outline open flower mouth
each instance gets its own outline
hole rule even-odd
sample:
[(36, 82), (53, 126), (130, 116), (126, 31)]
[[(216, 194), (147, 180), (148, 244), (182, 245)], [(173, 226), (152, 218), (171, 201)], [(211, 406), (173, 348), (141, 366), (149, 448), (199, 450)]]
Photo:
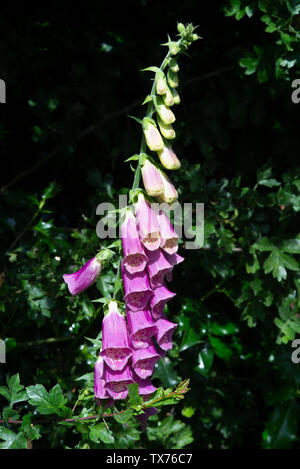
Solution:
[(150, 376), (152, 374), (157, 358), (149, 358), (147, 359), (142, 359), (137, 361), (134, 366), (134, 369), (136, 373), (139, 377), (143, 379)]
[(106, 362), (109, 367), (113, 370), (121, 370), (126, 364), (131, 354), (131, 350), (129, 348), (123, 347), (125, 348), (108, 348), (102, 351), (104, 361)]
[(154, 233), (150, 233), (146, 236), (144, 238), (142, 242), (146, 247), (148, 249), (151, 251), (158, 249), (160, 244), (160, 233), (158, 232), (152, 232)]
[(149, 346), (151, 337), (155, 334), (157, 330), (155, 326), (150, 326), (150, 327), (142, 329), (131, 336), (131, 341), (134, 348), (139, 349), (143, 349), (148, 347)]
[(172, 239), (167, 239), (163, 245), (161, 246), (163, 250), (165, 250), (167, 253), (172, 255), (178, 251), (178, 239), (174, 238), (170, 238)]
[(133, 311), (136, 311), (144, 309), (147, 305), (150, 295), (150, 290), (147, 292), (135, 292), (131, 293), (126, 296), (126, 301), (127, 303)]
[(145, 269), (147, 261), (144, 255), (142, 254), (136, 253), (138, 254), (132, 254), (127, 256), (124, 260), (124, 265), (129, 273), (133, 274), (134, 273), (143, 271)]

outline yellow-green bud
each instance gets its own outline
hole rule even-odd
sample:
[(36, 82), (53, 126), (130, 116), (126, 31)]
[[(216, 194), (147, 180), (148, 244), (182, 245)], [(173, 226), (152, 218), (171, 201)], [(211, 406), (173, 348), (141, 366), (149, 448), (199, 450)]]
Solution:
[(178, 87), (179, 82), (178, 81), (178, 77), (177, 73), (173, 72), (169, 68), (167, 76), (168, 80), (168, 83), (171, 88), (175, 88)]
[(158, 123), (160, 131), (163, 136), (164, 137), (169, 140), (173, 139), (176, 137), (176, 133), (172, 125), (170, 124), (166, 124), (158, 117)]
[(164, 143), (159, 131), (156, 126), (155, 122), (146, 117), (143, 120), (142, 127), (143, 125), (143, 130), (146, 142), (150, 150), (154, 151), (158, 151), (163, 149), (164, 145)]
[(179, 51), (179, 47), (177, 43), (178, 42), (173, 41), (170, 41), (169, 44), (169, 48), (171, 55), (177, 55)]
[(172, 94), (168, 86), (167, 89), (166, 93), (163, 97), (164, 104), (167, 106), (172, 106), (174, 103), (174, 99)]
[(170, 68), (172, 72), (177, 72), (179, 71), (179, 67), (177, 61), (173, 58), (172, 58), (169, 63), (169, 68)]
[(174, 114), (169, 107), (164, 104), (162, 99), (158, 96), (154, 102), (157, 113), (162, 121), (166, 124), (172, 124), (175, 120), (175, 116)]
[(155, 76), (156, 84), (156, 91), (158, 95), (163, 95), (166, 93), (167, 89), (167, 85), (166, 78), (164, 72), (161, 71), (156, 73), (156, 78)]
[(171, 90), (173, 97), (174, 103), (175, 105), (180, 104), (181, 100), (179, 95), (176, 89), (174, 88), (171, 89)]
[(177, 25), (177, 29), (178, 33), (182, 34), (185, 30), (185, 26), (181, 23), (178, 23)]

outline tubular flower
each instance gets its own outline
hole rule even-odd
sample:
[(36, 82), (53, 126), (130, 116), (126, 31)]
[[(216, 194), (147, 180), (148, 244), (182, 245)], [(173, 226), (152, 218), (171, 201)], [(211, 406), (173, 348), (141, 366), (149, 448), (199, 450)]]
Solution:
[(166, 145), (165, 145), (163, 149), (158, 152), (157, 152), (161, 163), (166, 169), (173, 170), (181, 168), (181, 164), (175, 153), (171, 147)]
[(123, 252), (124, 255), (123, 260), (123, 264), (127, 271), (132, 274), (143, 271), (145, 269), (146, 265), (148, 259), (146, 255), (143, 247), (140, 241), (136, 225), (136, 220), (134, 214), (128, 209), (126, 213), (125, 219), (121, 227), (121, 233)]
[(105, 387), (104, 372), (104, 364), (103, 357), (99, 356), (94, 366), (94, 392), (95, 398), (100, 399), (106, 399), (111, 397), (107, 394)]
[(145, 158), (144, 163), (141, 170), (142, 177), (145, 189), (148, 195), (154, 197), (159, 195), (164, 192), (164, 185), (159, 171), (155, 165), (151, 163), (148, 159)]
[(158, 319), (155, 323), (157, 327), (157, 333), (155, 337), (159, 346), (165, 351), (171, 350), (172, 346), (172, 336), (177, 326), (178, 325), (169, 321), (164, 317), (165, 318)]
[(102, 325), (102, 346), (101, 355), (108, 366), (113, 370), (121, 370), (127, 364), (128, 360), (132, 353), (129, 342), (129, 338), (125, 318), (120, 313), (116, 301), (111, 301), (109, 304), (108, 311), (103, 320)]
[(64, 281), (67, 283), (69, 291), (72, 295), (76, 295), (80, 293), (86, 289), (96, 280), (99, 275), (101, 271), (101, 261), (97, 259), (97, 255), (91, 259), (79, 270), (74, 273), (70, 274), (64, 274), (63, 277)]
[(144, 409), (144, 413), (139, 415), (136, 417), (141, 424), (143, 432), (146, 429), (147, 421), (149, 417), (154, 415), (158, 413), (158, 409), (154, 407), (150, 407), (152, 408), (146, 408)]
[(141, 192), (138, 197), (138, 201), (135, 205), (135, 210), (138, 230), (141, 241), (146, 248), (150, 251), (158, 249), (160, 245), (160, 231), (158, 222), (154, 211), (149, 204), (145, 199)]
[(109, 395), (115, 400), (124, 399), (127, 397), (128, 393), (127, 385), (133, 383), (132, 374), (129, 365), (126, 365), (122, 371), (116, 371), (110, 370), (108, 366), (105, 371), (105, 387)]
[[(172, 124), (176, 120), (174, 114), (170, 108), (164, 104), (162, 98), (158, 97), (154, 102), (157, 113), (162, 121), (166, 124)], [(154, 151), (159, 151), (157, 150), (156, 150)]]
[(151, 337), (156, 334), (157, 330), (149, 310), (144, 310), (133, 312), (127, 308), (127, 319), (129, 331), (130, 340), (132, 345), (134, 349), (141, 349), (149, 347)]
[[(175, 138), (176, 137), (176, 133), (174, 129), (171, 124), (166, 124), (158, 117), (158, 123), (161, 134), (167, 139), (170, 140)], [(164, 150), (159, 150), (162, 151)]]
[[(176, 253), (169, 255), (167, 252), (165, 255), (167, 259), (172, 265), (173, 267), (178, 264), (182, 262), (184, 259), (183, 257)], [(166, 279), (169, 283), (172, 279), (172, 276), (173, 268), (171, 271), (167, 273), (166, 278)]]
[(150, 345), (147, 349), (141, 349), (133, 351), (132, 360), (132, 365), (135, 372), (142, 380), (152, 375), (154, 368), (156, 362), (160, 359), (160, 355), (156, 351), (154, 345)]
[(161, 249), (151, 252), (149, 252), (148, 256), (149, 260), (147, 265), (147, 269), (149, 276), (151, 288), (155, 289), (163, 285), (165, 275), (172, 270), (173, 266), (166, 258), (163, 253)]
[(164, 144), (164, 143), (159, 131), (156, 126), (155, 122), (146, 117), (143, 120), (143, 130), (146, 142), (150, 150), (154, 151), (158, 151), (163, 148)]
[(125, 298), (126, 304), (129, 309), (133, 311), (138, 311), (146, 309), (153, 292), (150, 287), (148, 277), (146, 272), (139, 272), (133, 275), (126, 272), (122, 265), (122, 275), (125, 293)]
[(160, 226), (161, 240), (160, 247), (167, 253), (171, 255), (178, 251), (178, 236), (173, 227), (167, 215), (161, 209), (157, 215), (157, 218)]
[(157, 288), (153, 291), (154, 293), (150, 301), (151, 310), (152, 318), (156, 321), (164, 316), (163, 314), (163, 310), (166, 303), (168, 301), (173, 298), (177, 294), (172, 292), (166, 288), (168, 287), (162, 286)]
[(152, 384), (150, 378), (142, 379), (135, 373), (133, 369), (132, 370), (132, 375), (134, 382), (136, 382), (139, 386), (139, 394), (142, 395), (147, 395), (151, 394), (156, 391), (157, 388)]

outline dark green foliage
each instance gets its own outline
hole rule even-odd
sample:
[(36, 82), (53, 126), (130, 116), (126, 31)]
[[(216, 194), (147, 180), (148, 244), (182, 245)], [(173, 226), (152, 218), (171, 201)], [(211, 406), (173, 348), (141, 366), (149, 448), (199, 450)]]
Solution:
[[(5, 5), (1, 15), (1, 78), (7, 82), (7, 104), (1, 104), (0, 135), (2, 164), (0, 202), (1, 263), (0, 268), (0, 336), (6, 343), (6, 363), (0, 363), (0, 448), (50, 448), (300, 448), (298, 428), (300, 365), (292, 362), (292, 341), (300, 335), (300, 202), (299, 119), (300, 106), (291, 101), (292, 81), (300, 77), (300, 2), (296, 0), (227, 0), (198, 11), (198, 1), (174, 2), (153, 2), (133, 0), (118, 8), (91, 1), (88, 9), (41, 6), (29, 13), (28, 6), (19, 6), (18, 17)], [(111, 296), (117, 270), (117, 257), (87, 292), (71, 298), (61, 276), (75, 270), (110, 242), (98, 239), (96, 207), (101, 202), (113, 202), (132, 185), (133, 174), (124, 162), (138, 151), (140, 142), (139, 125), (128, 114), (143, 118), (146, 109), (140, 105), (150, 89), (149, 74), (140, 71), (151, 64), (160, 65), (164, 52), (160, 45), (176, 34), (176, 21), (193, 22), (203, 39), (196, 42), (188, 56), (180, 56), (179, 91), (183, 103), (176, 110), (174, 148), (183, 165), (180, 171), (171, 174), (182, 202), (205, 203), (205, 242), (200, 250), (180, 250), (186, 261), (176, 269), (171, 289), (178, 294), (168, 305), (167, 316), (178, 323), (174, 347), (156, 366), (153, 382), (157, 387), (158, 413), (150, 419), (145, 433), (135, 418), (143, 409), (135, 387), (130, 390), (129, 405), (120, 403), (116, 409), (98, 407), (93, 400), (93, 367), (101, 342), (102, 301), (92, 303), (91, 299)], [(177, 385), (188, 377), (190, 390), (181, 401), (188, 384)], [(118, 252), (118, 242), (111, 248)]]

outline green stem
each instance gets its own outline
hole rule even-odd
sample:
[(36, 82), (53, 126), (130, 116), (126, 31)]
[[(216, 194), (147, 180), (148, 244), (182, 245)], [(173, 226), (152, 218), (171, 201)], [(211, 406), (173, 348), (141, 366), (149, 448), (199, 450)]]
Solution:
[[(140, 184), (141, 170), (141, 158), (139, 158), (137, 167), (136, 169), (133, 183), (132, 190), (134, 190), (138, 188)], [(146, 115), (145, 117), (147, 117), (151, 118), (153, 114), (154, 110), (153, 100), (151, 100), (148, 104)], [(163, 71), (167, 64), (167, 61), (170, 56), (170, 52), (169, 50), (166, 56), (162, 62), (159, 68)], [(145, 152), (146, 150), (146, 143), (145, 138), (143, 133), (140, 149), (140, 154)], [(155, 90), (155, 80), (154, 80), (150, 94), (151, 98), (154, 94)], [(179, 47), (182, 40), (183, 39), (180, 39), (179, 43)]]

